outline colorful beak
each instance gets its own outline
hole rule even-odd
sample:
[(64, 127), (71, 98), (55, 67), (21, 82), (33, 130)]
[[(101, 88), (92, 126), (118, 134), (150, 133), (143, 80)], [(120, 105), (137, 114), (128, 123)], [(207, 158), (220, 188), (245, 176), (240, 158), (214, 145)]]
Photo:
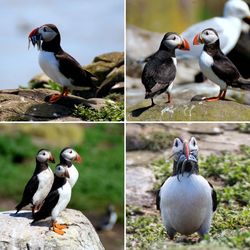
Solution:
[(51, 155), (50, 154), (49, 160), (50, 162), (55, 163), (55, 160), (53, 156)]
[(76, 162), (81, 163), (82, 160), (79, 154), (77, 154), (75, 159), (74, 159)]
[(200, 33), (199, 33), (194, 37), (193, 41), (193, 45), (198, 45), (202, 43), (203, 43), (203, 41), (200, 36)]
[(190, 50), (190, 46), (187, 40), (183, 38), (182, 37), (182, 42), (179, 46), (179, 49), (182, 50)]
[(69, 171), (68, 173), (68, 168), (66, 166), (65, 170), (64, 177), (70, 178)]
[(243, 21), (249, 25), (250, 25), (250, 16), (246, 16), (248, 17), (243, 18)]
[(187, 160), (189, 159), (189, 150), (188, 143), (184, 142), (183, 149), (183, 151)]
[(31, 39), (32, 37), (37, 35), (38, 33), (39, 28), (35, 28), (37, 29), (32, 30), (28, 37), (29, 38)]

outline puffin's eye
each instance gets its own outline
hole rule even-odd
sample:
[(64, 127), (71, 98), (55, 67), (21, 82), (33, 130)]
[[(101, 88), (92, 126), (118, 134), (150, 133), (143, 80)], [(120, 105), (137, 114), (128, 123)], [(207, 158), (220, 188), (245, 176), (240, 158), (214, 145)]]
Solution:
[(72, 154), (72, 151), (68, 152), (71, 154)]
[(173, 40), (176, 40), (176, 37), (174, 35)]
[(45, 33), (47, 31), (46, 27), (44, 27), (43, 30)]
[(44, 151), (43, 155), (45, 156), (46, 154)]
[(175, 147), (178, 147), (178, 141), (176, 139), (175, 143)]
[(206, 31), (205, 34), (208, 35), (209, 35), (208, 31)]

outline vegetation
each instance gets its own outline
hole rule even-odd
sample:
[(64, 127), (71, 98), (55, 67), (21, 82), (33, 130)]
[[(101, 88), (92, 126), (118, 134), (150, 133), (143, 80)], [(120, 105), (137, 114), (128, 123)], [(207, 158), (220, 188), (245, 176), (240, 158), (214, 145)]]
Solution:
[[(15, 199), (16, 203), (20, 201), (24, 187), (34, 170), (35, 164), (35, 155), (40, 148), (47, 148), (51, 150), (58, 162), (59, 154), (62, 148), (69, 145), (75, 148), (78, 153), (82, 156), (83, 161), (80, 165), (76, 163), (80, 175), (72, 193), (72, 198), (69, 207), (88, 212), (103, 213), (106, 206), (110, 203), (114, 204), (119, 212), (121, 221), (123, 217), (123, 201), (124, 173), (123, 166), (124, 162), (123, 135), (123, 124), (98, 124), (85, 126), (81, 125), (61, 124), (57, 125), (69, 132), (71, 127), (72, 133), (64, 134), (61, 129), (54, 130), (55, 125), (50, 125), (44, 124), (40, 125), (26, 124), (17, 124), (9, 125), (1, 125), (0, 144), (0, 150), (1, 154), (0, 161), (1, 166), (0, 183), (0, 198)], [(49, 129), (53, 134), (53, 140), (47, 140), (50, 136)], [(47, 132), (42, 136), (40, 132), (43, 131), (45, 126)], [(71, 138), (72, 135), (82, 138), (82, 140)], [(51, 164), (52, 171), (55, 167), (55, 164)], [(61, 139), (66, 136), (69, 140)], [(79, 132), (76, 136), (75, 130)]]
[[(209, 235), (202, 242), (197, 242), (198, 235), (194, 234), (178, 243), (168, 240), (165, 230), (162, 224), (159, 212), (155, 209), (151, 211), (142, 208), (129, 206), (127, 208), (127, 245), (128, 249), (216, 249), (250, 249), (250, 191), (250, 147), (242, 146), (240, 154), (234, 155), (226, 153), (219, 157), (214, 155), (200, 159), (200, 173), (213, 183), (217, 193), (219, 204), (214, 216), (212, 226)], [(165, 163), (162, 158), (149, 165), (154, 171), (156, 179), (155, 190), (159, 189), (162, 183), (171, 172), (171, 162)], [(180, 235), (177, 235), (177, 241), (180, 239)]]

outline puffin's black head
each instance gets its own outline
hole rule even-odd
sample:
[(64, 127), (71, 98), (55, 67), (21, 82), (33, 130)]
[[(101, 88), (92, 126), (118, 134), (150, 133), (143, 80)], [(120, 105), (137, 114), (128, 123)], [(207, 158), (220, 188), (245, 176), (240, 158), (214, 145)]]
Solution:
[(174, 50), (178, 48), (178, 49), (185, 50), (189, 50), (190, 48), (189, 43), (181, 36), (176, 33), (172, 32), (169, 32), (165, 34), (161, 42), (160, 49)]
[(47, 163), (48, 161), (54, 163), (55, 163), (55, 162), (54, 158), (52, 154), (49, 150), (45, 149), (42, 149), (38, 151), (36, 158), (37, 161), (41, 163)]
[(63, 149), (60, 154), (60, 161), (62, 162), (67, 161), (65, 162), (70, 162), (75, 161), (79, 163), (81, 162), (81, 158), (79, 154), (73, 149), (69, 147), (67, 147)]
[(188, 143), (177, 137), (174, 141), (172, 151), (173, 149), (174, 163), (173, 175), (177, 175), (178, 180), (179, 178), (179, 174), (184, 174), (184, 172), (191, 173), (188, 175), (190, 175), (194, 173), (198, 173), (198, 146), (195, 137), (191, 137), (191, 138)]
[(40, 50), (41, 45), (41, 41), (46, 42), (51, 42), (53, 39), (56, 43), (60, 44), (60, 34), (57, 28), (54, 24), (46, 24), (33, 30), (32, 31), (29, 35), (28, 38), (29, 38), (29, 42), (31, 41), (34, 47), (37, 43), (37, 45)]
[(212, 28), (208, 28), (197, 34), (196, 35), (193, 40), (193, 44), (196, 45), (203, 44), (208, 45), (213, 44), (217, 42), (219, 42), (219, 36), (216, 30)]

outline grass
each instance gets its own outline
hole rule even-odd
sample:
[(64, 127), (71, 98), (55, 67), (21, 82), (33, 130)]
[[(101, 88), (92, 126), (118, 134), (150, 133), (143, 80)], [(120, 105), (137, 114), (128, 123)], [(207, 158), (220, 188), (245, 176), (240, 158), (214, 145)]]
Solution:
[[(211, 229), (209, 234), (203, 241), (194, 244), (198, 236), (196, 233), (188, 237), (187, 243), (179, 243), (168, 241), (159, 213), (155, 209), (149, 212), (143, 208), (127, 206), (127, 245), (128, 249), (212, 249), (250, 249), (250, 191), (250, 147), (242, 146), (240, 154), (235, 155), (226, 153), (219, 157), (214, 155), (200, 159), (200, 174), (213, 181), (217, 193), (219, 204), (214, 216)], [(171, 173), (171, 167), (172, 163), (168, 162), (166, 164), (162, 158), (150, 164), (149, 167), (154, 171), (156, 179), (155, 190), (159, 188), (161, 184)], [(177, 238), (181, 237), (178, 234)]]
[[(123, 166), (124, 162), (123, 135), (123, 124), (97, 124), (95, 125), (82, 126), (81, 132), (77, 136), (82, 137), (81, 144), (78, 139), (76, 144), (71, 144), (83, 158), (83, 163), (80, 165), (76, 163), (80, 175), (78, 181), (73, 189), (71, 201), (68, 207), (88, 212), (103, 213), (106, 206), (110, 203), (114, 204), (118, 210), (122, 222), (123, 216), (123, 185), (124, 173)], [(39, 129), (36, 129), (35, 135), (30, 133), (28, 134), (24, 132), (20, 125), (14, 124), (12, 133), (5, 132), (5, 126), (1, 124), (0, 145), (0, 162), (1, 166), (0, 183), (0, 196), (3, 198), (9, 198), (19, 202), (21, 198), (24, 187), (34, 171), (35, 163), (35, 155), (40, 148), (50, 148), (58, 163), (58, 157), (61, 150), (65, 145), (60, 143), (60, 138), (56, 139), (55, 134), (53, 142), (57, 141), (57, 146), (44, 142), (40, 143), (40, 137), (36, 137)], [(33, 128), (39, 125), (27, 124), (24, 126), (32, 128), (29, 130), (34, 132)], [(65, 125), (61, 124), (61, 127), (65, 126), (69, 129), (69, 124)], [(51, 165), (52, 171), (55, 167), (55, 164)], [(57, 137), (63, 137), (59, 132)], [(6, 131), (10, 127), (6, 124)], [(42, 130), (43, 125), (40, 125)]]

